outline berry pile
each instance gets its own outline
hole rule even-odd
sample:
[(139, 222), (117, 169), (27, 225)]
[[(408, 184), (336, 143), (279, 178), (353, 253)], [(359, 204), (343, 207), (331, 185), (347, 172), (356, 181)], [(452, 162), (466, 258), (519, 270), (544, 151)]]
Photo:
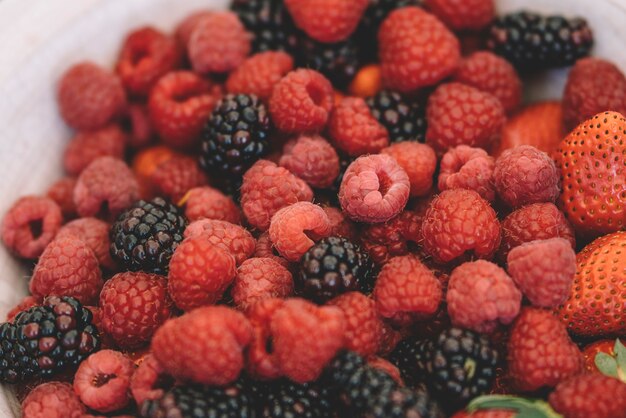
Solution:
[[(200, 10), (184, 19), (171, 35), (147, 26), (128, 33), (113, 71), (89, 62), (73, 64), (60, 78), (57, 97), (60, 115), (74, 132), (62, 158), (66, 174), (40, 196), (23, 196), (3, 215), (0, 239), (15, 256), (34, 264), (27, 297), (16, 303), (0, 326), (0, 383), (16, 385), (25, 418), (113, 416), (199, 418), (368, 418), (565, 417), (624, 418), (626, 409), (626, 191), (626, 75), (612, 62), (587, 56), (594, 37), (586, 20), (524, 12), (496, 16), (495, 0), (234, 0), (229, 11)], [(561, 101), (523, 104), (526, 72), (573, 65)]]

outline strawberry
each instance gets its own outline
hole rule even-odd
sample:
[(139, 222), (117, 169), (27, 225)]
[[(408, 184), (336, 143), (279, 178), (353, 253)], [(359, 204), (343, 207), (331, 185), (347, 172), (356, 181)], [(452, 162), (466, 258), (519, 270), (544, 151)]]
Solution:
[(604, 112), (595, 116), (581, 124), (560, 143), (555, 155), (557, 166), (560, 170), (563, 183), (562, 188), (561, 201), (564, 213), (574, 228), (580, 235), (591, 238), (618, 231), (623, 230), (626, 222), (626, 169), (623, 158), (626, 154), (626, 120), (622, 114), (615, 112)]
[(577, 270), (568, 300), (559, 308), (558, 313), (562, 321), (566, 324), (571, 332), (580, 336), (591, 337), (618, 335), (626, 335), (626, 309), (624, 308), (626, 299), (626, 282), (623, 275), (626, 270), (626, 232), (618, 232), (597, 239), (582, 250), (577, 256)]
[(614, 348), (616, 342), (612, 339), (604, 339), (592, 343), (586, 346), (583, 351), (583, 355), (585, 363), (585, 367), (586, 371), (591, 372), (600, 372), (595, 362), (596, 356), (600, 353), (606, 354), (611, 357), (615, 357)]
[[(595, 370), (598, 371), (607, 376), (617, 378), (626, 384), (626, 348), (618, 338), (614, 342), (610, 340), (604, 340), (594, 344), (589, 347), (590, 351), (596, 351), (594, 358), (594, 362)], [(588, 353), (586, 348), (583, 354)], [(584, 361), (587, 361), (586, 356)]]
[(525, 417), (548, 418), (561, 418), (546, 401), (538, 399), (527, 399), (509, 395), (485, 395), (473, 399), (468, 405), (465, 411), (460, 412), (453, 416), (453, 418), (520, 418)]

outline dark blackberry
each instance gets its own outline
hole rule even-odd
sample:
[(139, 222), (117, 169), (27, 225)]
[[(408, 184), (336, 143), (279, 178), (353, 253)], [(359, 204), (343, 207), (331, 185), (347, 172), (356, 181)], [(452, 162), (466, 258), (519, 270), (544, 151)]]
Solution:
[(141, 200), (121, 215), (113, 225), (110, 232), (111, 245), (110, 250), (112, 257), (130, 271), (142, 271), (163, 274), (167, 273), (170, 258), (179, 244), (183, 239), (183, 233), (188, 223), (178, 208), (158, 197), (150, 201)]
[(422, 340), (414, 337), (410, 337), (399, 342), (388, 358), (400, 371), (403, 379), (407, 385), (414, 386), (424, 381), (427, 368), (426, 360), (426, 356), (432, 342), (429, 340)]
[(76, 366), (92, 353), (99, 349), (100, 339), (98, 331), (92, 323), (92, 313), (72, 297), (61, 297), (51, 296), (46, 298), (41, 306), (36, 306), (18, 314), (12, 323), (4, 323), (0, 325), (0, 377), (2, 382), (14, 383), (37, 377), (46, 377), (51, 376), (70, 366)]
[(372, 264), (367, 254), (356, 245), (344, 237), (328, 237), (319, 241), (305, 253), (301, 260), (298, 285), (303, 295), (317, 302), (322, 303), (342, 293), (353, 291), (370, 291), (372, 286)]
[(568, 19), (561, 16), (544, 16), (531, 12), (522, 11), (498, 17), (491, 26), (488, 46), (496, 53), (503, 56), (519, 69), (524, 70), (535, 70), (565, 66), (573, 64), (576, 60), (589, 54), (593, 41), (592, 31), (585, 20), (581, 18)]
[(397, 142), (410, 140), (424, 142), (427, 126), (425, 110), (425, 106), (416, 101), (410, 101), (402, 97), (399, 93), (387, 90), (383, 90), (376, 95), (367, 99), (367, 103), (371, 110), (372, 115), (387, 129), (391, 142)]
[(369, 410), (364, 415), (365, 418), (410, 418), (414, 417), (427, 418), (444, 418), (445, 415), (436, 401), (432, 400), (427, 390), (423, 385), (417, 388), (397, 388), (384, 397), (381, 397), (375, 400)]
[(333, 415), (333, 410), (329, 397), (328, 390), (320, 385), (312, 383), (304, 384), (299, 384), (286, 380), (282, 380), (272, 384), (266, 396), (264, 406), (260, 417), (267, 418), (331, 418)]
[(269, 146), (268, 137), (270, 126), (270, 120), (265, 105), (254, 95), (236, 94), (230, 94), (221, 99), (213, 111), (211, 117), (204, 130), (201, 146), (200, 164), (206, 172), (218, 178), (234, 180), (240, 179), (249, 167), (267, 152)]
[(332, 82), (334, 86), (344, 89), (354, 77), (360, 67), (360, 63), (358, 47), (359, 45), (355, 39), (351, 37), (344, 41), (330, 44), (318, 42), (310, 38), (303, 33), (299, 37), (296, 57), (298, 66), (310, 68), (320, 72)]
[(254, 36), (252, 44), (253, 52), (258, 52), (270, 50), (283, 50), (290, 52), (294, 50), (296, 42), (295, 27), (288, 12), (285, 7), (282, 0), (234, 0), (230, 8), (237, 14), (244, 25)]

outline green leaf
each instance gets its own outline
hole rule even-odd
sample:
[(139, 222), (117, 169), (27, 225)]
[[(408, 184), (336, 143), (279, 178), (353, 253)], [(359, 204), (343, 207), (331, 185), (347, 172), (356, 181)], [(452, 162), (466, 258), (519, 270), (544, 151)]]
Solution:
[(600, 352), (595, 355), (594, 362), (597, 368), (604, 374), (608, 376), (617, 378), (618, 374), (618, 369), (617, 371), (618, 365), (616, 359), (608, 354)]
[(618, 368), (617, 373), (617, 377), (621, 380), (626, 383), (626, 347), (621, 343), (620, 339), (616, 339), (614, 350), (617, 362), (617, 366)]
[(502, 409), (514, 411), (517, 418), (561, 418), (561, 416), (554, 411), (547, 402), (540, 400), (531, 400), (508, 395), (485, 395), (477, 398), (470, 402), (467, 408), (467, 412), (471, 413), (477, 410)]

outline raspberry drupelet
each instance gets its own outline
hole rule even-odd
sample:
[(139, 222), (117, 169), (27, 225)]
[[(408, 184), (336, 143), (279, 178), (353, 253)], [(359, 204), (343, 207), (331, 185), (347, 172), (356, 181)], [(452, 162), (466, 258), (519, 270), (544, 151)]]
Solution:
[(275, 298), (285, 298), (293, 294), (294, 284), (292, 275), (287, 268), (274, 259), (270, 258), (250, 258), (242, 263), (239, 267), (231, 290), (231, 294), (234, 304), (240, 309), (245, 310), (254, 304), (264, 299)]

